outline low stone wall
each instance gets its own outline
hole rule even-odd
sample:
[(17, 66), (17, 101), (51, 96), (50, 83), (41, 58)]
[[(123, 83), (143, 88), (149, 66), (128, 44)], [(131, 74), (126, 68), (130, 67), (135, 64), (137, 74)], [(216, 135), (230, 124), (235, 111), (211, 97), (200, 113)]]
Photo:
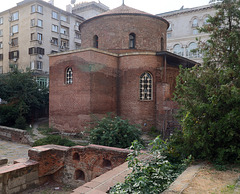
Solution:
[(28, 161), (24, 163), (19, 163), (8, 166), (4, 166), (0, 168), (0, 193), (3, 194), (9, 194), (18, 193), (28, 188), (35, 187), (39, 184), (38, 171), (38, 162), (29, 160), (30, 161)]
[(94, 145), (69, 147), (54, 145), (46, 145), (30, 148), (28, 152), (29, 160), (15, 160), (16, 164), (8, 166), (4, 166), (0, 168), (0, 194), (9, 194), (18, 193), (31, 187), (35, 187), (44, 183), (52, 179), (56, 181), (78, 187), (107, 172), (124, 163), (129, 153), (129, 150), (104, 146)]
[(19, 129), (13, 128), (2, 126), (0, 126), (0, 139), (1, 139), (14, 142), (19, 143), (26, 144), (30, 144), (30, 142), (27, 136), (27, 131)]

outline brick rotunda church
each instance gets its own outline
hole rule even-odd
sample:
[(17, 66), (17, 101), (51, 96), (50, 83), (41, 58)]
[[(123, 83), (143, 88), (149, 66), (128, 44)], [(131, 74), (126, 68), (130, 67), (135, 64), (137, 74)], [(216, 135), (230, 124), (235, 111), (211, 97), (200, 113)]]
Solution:
[(171, 101), (175, 86), (180, 64), (186, 67), (195, 66), (195, 62), (166, 51), (166, 33), (169, 23), (163, 18), (134, 9), (123, 4), (119, 7), (87, 20), (82, 23), (79, 28), (81, 33), (82, 45), (82, 49), (78, 50), (50, 55), (50, 102), (49, 113), (50, 125), (63, 132), (79, 132), (85, 130), (84, 127), (88, 127), (93, 115), (101, 117), (110, 112), (114, 113), (128, 120), (132, 123), (140, 124), (143, 130), (149, 130), (152, 126), (164, 132), (168, 122), (172, 120), (171, 113), (178, 107), (175, 103)]

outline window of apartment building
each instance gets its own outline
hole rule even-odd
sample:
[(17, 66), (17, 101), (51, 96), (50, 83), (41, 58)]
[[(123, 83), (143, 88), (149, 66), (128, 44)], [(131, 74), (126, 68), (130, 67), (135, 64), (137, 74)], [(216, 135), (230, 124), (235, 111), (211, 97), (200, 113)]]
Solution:
[(76, 26), (80, 26), (80, 23), (82, 22), (76, 21), (75, 24)]
[(52, 18), (59, 20), (58, 19), (58, 13), (54, 11), (52, 11)]
[(71, 67), (68, 67), (66, 70), (66, 84), (72, 84), (73, 82), (73, 72)]
[(44, 48), (36, 47), (33, 47), (29, 48), (29, 52), (30, 56), (32, 54), (37, 54), (44, 55), (45, 51)]
[(31, 33), (30, 37), (32, 42), (34, 39), (35, 41), (35, 33)]
[(182, 47), (181, 48), (180, 44), (176, 44), (173, 48), (173, 53), (179, 55), (179, 56), (183, 56), (184, 51)]
[(37, 22), (37, 26), (39, 27), (43, 27), (43, 20), (38, 19)]
[(208, 19), (209, 21), (209, 17), (207, 16), (204, 18), (203, 25), (205, 25), (209, 24)]
[(43, 39), (43, 35), (41, 33), (37, 33), (37, 39), (38, 41), (42, 41)]
[(0, 66), (0, 74), (4, 73), (3, 72), (3, 68), (4, 67)]
[(61, 47), (66, 48), (68, 48), (69, 42), (68, 40), (62, 39), (61, 40)]
[(34, 27), (35, 25), (35, 19), (31, 19), (31, 27)]
[(167, 33), (167, 38), (171, 38), (172, 37), (172, 33), (170, 32)]
[(11, 51), (13, 52), (9, 52), (9, 59), (18, 59), (19, 57), (19, 51)]
[(81, 34), (77, 32), (75, 32), (75, 38), (80, 39), (81, 39)]
[(61, 21), (67, 22), (68, 21), (67, 16), (63, 15), (61, 15), (60, 18)]
[(18, 46), (18, 38), (13, 38), (11, 41), (11, 46)]
[(60, 33), (66, 35), (70, 34), (69, 33), (69, 29), (65, 27), (61, 26)]
[(194, 18), (192, 22), (192, 27), (198, 27), (198, 19), (196, 18)]
[(81, 44), (77, 43), (75, 45), (76, 49), (81, 49)]
[[(3, 59), (3, 54), (0, 54), (0, 61), (4, 60)], [(1, 73), (1, 72), (0, 71), (0, 73)]]
[(18, 20), (19, 18), (19, 12), (14, 12), (16, 13), (13, 13), (11, 17), (12, 21)]
[(3, 24), (3, 17), (0, 17), (0, 25)]
[(169, 27), (168, 27), (167, 31), (172, 31), (172, 25), (173, 24), (169, 23)]
[(0, 49), (4, 48), (3, 47), (3, 42), (0, 42)]
[(35, 13), (36, 11), (36, 5), (32, 5), (31, 8), (31, 13)]
[(144, 72), (140, 77), (140, 100), (152, 100), (152, 88), (153, 80), (152, 75), (148, 72)]
[(130, 33), (132, 34), (129, 34), (129, 48), (131, 49), (135, 48), (136, 44), (136, 35), (134, 33)]
[(199, 32), (197, 29), (193, 29), (193, 35), (197, 35)]
[(161, 37), (161, 51), (165, 50), (164, 49), (164, 44), (165, 46), (164, 42), (165, 44), (164, 40), (164, 39), (165, 38)]
[(42, 14), (43, 12), (43, 7), (39, 5), (32, 5), (31, 8), (31, 13), (33, 13), (37, 12)]
[(58, 39), (56, 38), (52, 38), (51, 41), (52, 44), (57, 46), (58, 44)]
[(11, 33), (18, 33), (18, 24), (13, 26), (11, 28)]
[(52, 31), (54, 32), (58, 32), (58, 26), (53, 24), (52, 25)]
[(39, 5), (37, 5), (37, 12), (39, 13), (43, 13), (43, 7)]
[(37, 69), (38, 70), (42, 70), (43, 68), (43, 62), (41, 61), (33, 61), (30, 63), (31, 69), (32, 70)]
[(36, 62), (37, 70), (42, 70), (43, 68), (43, 62), (42, 61), (38, 61)]
[(191, 42), (193, 43), (190, 43), (187, 49), (187, 53), (186, 53), (188, 58), (195, 58), (199, 57), (199, 54), (197, 53), (199, 53), (196, 49), (198, 48), (197, 43)]
[(0, 32), (0, 37), (3, 36), (3, 29), (1, 29)]
[(37, 76), (36, 81), (41, 88), (47, 88), (49, 84), (49, 79), (45, 77), (38, 77)]

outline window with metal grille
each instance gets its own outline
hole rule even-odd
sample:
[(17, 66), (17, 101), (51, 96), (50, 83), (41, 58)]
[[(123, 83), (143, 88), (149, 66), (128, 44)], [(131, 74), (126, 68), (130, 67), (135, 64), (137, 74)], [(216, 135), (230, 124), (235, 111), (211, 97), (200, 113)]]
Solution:
[(72, 84), (73, 82), (73, 72), (71, 67), (70, 67), (66, 69), (66, 84)]
[(148, 72), (143, 73), (140, 77), (140, 100), (152, 100), (152, 86), (153, 80), (152, 75)]

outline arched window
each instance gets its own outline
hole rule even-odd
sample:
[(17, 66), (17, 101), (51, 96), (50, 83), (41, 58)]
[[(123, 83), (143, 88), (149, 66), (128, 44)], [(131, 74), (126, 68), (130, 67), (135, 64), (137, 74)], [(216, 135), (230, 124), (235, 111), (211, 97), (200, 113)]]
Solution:
[(72, 84), (73, 82), (73, 72), (71, 67), (68, 67), (66, 70), (66, 84)]
[(180, 44), (176, 44), (173, 49), (173, 53), (178, 55), (183, 56), (183, 51), (184, 51), (182, 47), (181, 48)]
[(199, 55), (198, 51), (194, 50), (198, 48), (197, 44), (193, 42), (191, 43), (190, 43), (187, 49), (187, 57), (190, 58), (195, 58), (199, 57)]
[(140, 77), (140, 100), (152, 100), (152, 90), (153, 80), (152, 75), (148, 72), (143, 73)]
[(96, 34), (93, 38), (93, 46), (94, 48), (98, 48), (98, 36)]
[(203, 25), (208, 25), (209, 24), (208, 19), (209, 21), (209, 17), (208, 16), (204, 18)]
[(161, 51), (165, 50), (164, 49), (164, 40), (162, 36), (161, 41)]
[(132, 34), (129, 34), (129, 47), (130, 49), (134, 49), (135, 48), (136, 40), (136, 35), (134, 33), (130, 33)]
[(192, 23), (192, 27), (198, 27), (198, 19), (196, 18), (194, 19), (193, 19)]

